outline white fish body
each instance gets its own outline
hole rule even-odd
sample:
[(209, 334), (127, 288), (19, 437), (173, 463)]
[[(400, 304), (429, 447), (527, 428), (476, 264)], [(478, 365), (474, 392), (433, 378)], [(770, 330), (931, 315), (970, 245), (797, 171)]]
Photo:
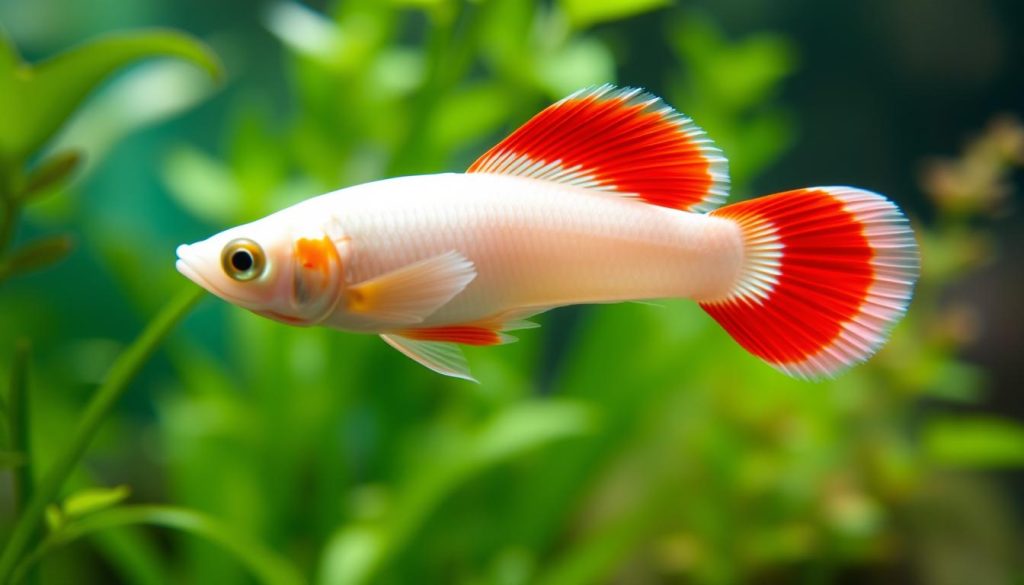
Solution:
[(478, 160), (468, 172), (402, 177), (358, 185), (323, 195), (177, 250), (179, 271), (224, 299), (284, 323), (376, 333), (401, 352), (442, 374), (472, 379), (458, 344), (493, 345), (512, 339), (502, 332), (526, 326), (522, 319), (560, 305), (664, 298), (695, 299), (749, 351), (788, 374), (804, 377), (826, 376), (872, 355), (907, 307), (919, 264), (913, 235), (899, 210), (881, 195), (846, 187), (801, 189), (715, 209), (725, 197), (728, 182), (725, 160), (694, 123), (646, 93), (605, 86), (573, 95), (546, 109)]
[[(334, 222), (347, 242), (349, 259), (345, 264), (346, 284), (361, 283), (407, 265), (455, 251), (474, 264), (476, 275), (459, 295), (420, 322), (423, 326), (473, 323), (513, 312), (526, 314), (564, 305), (678, 297), (704, 299), (725, 297), (738, 277), (742, 255), (742, 238), (737, 225), (729, 220), (666, 209), (609, 193), (599, 193), (567, 185), (513, 176), (484, 174), (437, 174), (390, 179), (351, 187), (303, 202), (291, 209), (301, 222), (320, 221)], [(345, 329), (378, 332), (393, 324), (351, 313), (340, 303), (323, 323)]]

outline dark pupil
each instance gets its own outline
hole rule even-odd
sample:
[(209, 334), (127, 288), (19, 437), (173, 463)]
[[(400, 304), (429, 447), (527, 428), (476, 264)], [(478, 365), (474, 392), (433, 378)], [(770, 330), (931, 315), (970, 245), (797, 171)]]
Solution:
[(245, 272), (252, 268), (253, 264), (253, 258), (250, 252), (243, 250), (238, 250), (231, 255), (231, 265), (240, 272)]

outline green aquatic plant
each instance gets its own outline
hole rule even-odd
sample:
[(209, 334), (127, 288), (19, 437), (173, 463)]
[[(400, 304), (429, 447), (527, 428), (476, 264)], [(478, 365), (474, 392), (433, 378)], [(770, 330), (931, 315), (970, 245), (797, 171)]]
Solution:
[[(71, 495), (58, 507), (61, 491), (110, 412), (149, 357), (202, 295), (199, 289), (189, 288), (176, 297), (151, 321), (138, 339), (115, 360), (67, 439), (67, 443), (37, 479), (35, 461), (29, 443), (29, 344), (21, 341), (14, 358), (4, 414), (9, 435), (5, 463), (14, 469), (17, 513), (14, 526), (0, 553), (0, 583), (20, 582), (32, 575), (33, 566), (54, 549), (89, 533), (119, 525), (152, 524), (176, 528), (219, 542), (268, 583), (299, 583), (287, 564), (230, 529), (194, 511), (165, 507), (119, 506), (127, 493), (120, 489), (83, 491)], [(22, 208), (69, 177), (82, 158), (78, 152), (62, 152), (45, 156), (26, 172), (27, 164), (40, 158), (37, 151), (50, 141), (92, 89), (117, 70), (140, 59), (162, 56), (182, 58), (206, 69), (214, 77), (221, 76), (219, 62), (205, 46), (190, 37), (170, 31), (151, 31), (111, 36), (87, 43), (35, 66), (22, 61), (9, 40), (0, 36), (0, 197), (4, 213), (0, 227), (0, 284), (3, 279), (56, 263), (69, 249), (69, 237), (57, 236), (38, 240), (6, 253), (13, 240)], [(44, 534), (42, 523), (45, 514), (50, 520)]]
[[(620, 20), (658, 6), (652, 1), (528, 3), (517, 0), (387, 2), (347, 0), (320, 12), (294, 2), (272, 3), (260, 19), (283, 63), (275, 98), (243, 86), (218, 96), (228, 113), (219, 146), (188, 136), (186, 122), (154, 141), (169, 145), (153, 171), (172, 198), (125, 202), (134, 231), (83, 225), (75, 241), (103, 270), (90, 272), (108, 297), (89, 306), (127, 320), (101, 337), (23, 310), (34, 276), (19, 268), (0, 284), (3, 333), (31, 333), (33, 348), (16, 343), (3, 415), (10, 440), (0, 446), (0, 463), (11, 469), (19, 496), (0, 583), (28, 577), (144, 583), (474, 583), (496, 585), (643, 582), (737, 583), (846, 581), (866, 572), (902, 581), (909, 572), (930, 583), (1009, 582), (1019, 572), (1019, 530), (981, 471), (1022, 465), (1019, 423), (959, 412), (984, 396), (985, 372), (957, 357), (974, 332), (970, 307), (946, 305), (941, 297), (999, 251), (987, 219), (1005, 204), (1012, 170), (1021, 164), (1019, 123), (1002, 122), (959, 157), (927, 166), (921, 184), (935, 217), (914, 223), (921, 236), (925, 273), (909, 315), (877, 358), (834, 381), (814, 385), (785, 379), (743, 353), (696, 308), (685, 303), (605, 306), (553, 312), (516, 344), (470, 354), (483, 385), (473, 386), (432, 376), (370, 339), (323, 330), (290, 328), (217, 303), (205, 303), (172, 335), (166, 334), (193, 305), (196, 289), (172, 295), (182, 281), (172, 267), (174, 243), (261, 216), (312, 194), (396, 174), (463, 170), (476, 156), (544, 105), (582, 86), (614, 80), (630, 49)], [(709, 16), (668, 9), (648, 36), (663, 58), (648, 70), (670, 102), (702, 123), (735, 162), (733, 201), (754, 194), (801, 130), (780, 96), (806, 50), (776, 33), (731, 36)], [(51, 226), (32, 214), (73, 166), (86, 175), (80, 156), (55, 154), (76, 141), (60, 137), (19, 159), (20, 185), (39, 168), (24, 230), (3, 256), (6, 262)], [(127, 350), (118, 341), (136, 327), (132, 312), (159, 316)], [(99, 116), (116, 128), (129, 113), (104, 94)], [(253, 70), (226, 35), (224, 57)], [(94, 200), (82, 199), (93, 218), (115, 211)], [(57, 278), (75, 259), (49, 272)], [(157, 538), (150, 526), (171, 528)], [(107, 185), (82, 189), (96, 196)]]
[(113, 72), (142, 58), (158, 56), (170, 56), (188, 60), (205, 68), (213, 75), (219, 75), (218, 64), (206, 48), (179, 33), (160, 31), (110, 36), (76, 48), (38, 64), (29, 64), (22, 61), (14, 46), (0, 29), (0, 204), (4, 210), (0, 222), (0, 283), (7, 277), (47, 266), (59, 260), (70, 250), (70, 237), (62, 235), (41, 239), (8, 253), (23, 207), (50, 193), (54, 187), (67, 180), (82, 160), (81, 153), (73, 151), (39, 155), (40, 148), (50, 141), (89, 93)]
[[(225, 361), (199, 348), (180, 351), (185, 391), (165, 399), (161, 420), (177, 497), (200, 509), (221, 510), (245, 529), (285, 543), (313, 542), (306, 561), (319, 584), (446, 580), (455, 565), (468, 580), (490, 583), (579, 584), (610, 581), (633, 566), (644, 574), (711, 584), (754, 581), (771, 574), (822, 583), (855, 566), (887, 563), (887, 543), (915, 537), (898, 529), (899, 518), (913, 513), (934, 461), (954, 462), (931, 450), (950, 441), (917, 437), (907, 423), (919, 400), (977, 396), (983, 382), (929, 326), (941, 311), (934, 300), (969, 267), (937, 277), (932, 246), (953, 236), (924, 231), (925, 283), (892, 345), (871, 362), (832, 382), (815, 385), (781, 379), (738, 349), (694, 307), (681, 303), (590, 308), (544, 316), (550, 325), (505, 348), (471, 355), (483, 383), (480, 392), (422, 375), (364, 339), (321, 331), (294, 331), (232, 309), (224, 317), (231, 342)], [(561, 82), (609, 81), (611, 41), (586, 30), (589, 21), (551, 7), (501, 1), (477, 5), (440, 3), (421, 9), (430, 26), (422, 45), (402, 41), (399, 14), (374, 2), (346, 2), (327, 15), (284, 3), (267, 14), (269, 28), (285, 45), (297, 108), (276, 127), (267, 126), (268, 113), (243, 100), (228, 130), (224, 160), (183, 145), (169, 155), (162, 176), (180, 205), (216, 228), (253, 219), (310, 194), (393, 174), (458, 170), (547, 100), (566, 94)], [(706, 17), (685, 13), (664, 28), (674, 61), (665, 67), (671, 101), (706, 126), (736, 164), (734, 198), (753, 194), (749, 185), (789, 146), (797, 129), (775, 97), (799, 61), (794, 46), (776, 34), (730, 39)], [(537, 393), (555, 392), (594, 421), (551, 443), (528, 440), (531, 428), (514, 429), (534, 450), (491, 466), (465, 467), (457, 444), (481, 435), (491, 420), (533, 402)], [(238, 582), (237, 572), (204, 550), (189, 549), (184, 560), (190, 578)], [(956, 428), (990, 435), (973, 443), (979, 461), (1013, 452), (1014, 431)], [(942, 434), (942, 417), (926, 418), (927, 432)], [(319, 30), (326, 42), (309, 46), (307, 30)], [(316, 503), (311, 514), (301, 493), (309, 493)], [(226, 453), (243, 460), (223, 465)]]

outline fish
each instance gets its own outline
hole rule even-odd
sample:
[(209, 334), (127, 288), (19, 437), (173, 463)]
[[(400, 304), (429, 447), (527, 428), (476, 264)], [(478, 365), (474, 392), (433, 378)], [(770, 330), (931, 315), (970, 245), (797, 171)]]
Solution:
[(887, 197), (864, 189), (842, 186), (801, 188), (724, 205), (729, 189), (728, 161), (697, 123), (644, 90), (607, 84), (580, 90), (544, 109), (475, 161), (466, 172), (397, 177), (341, 188), (176, 249), (176, 270), (214, 295), (257, 314), (292, 326), (317, 326), (377, 335), (402, 354), (440, 374), (474, 381), (461, 346), (497, 346), (516, 340), (509, 332), (537, 326), (528, 319), (551, 309), (571, 305), (682, 298), (697, 302), (742, 348), (787, 375), (810, 380), (831, 377), (875, 354), (906, 311), (919, 273), (919, 249), (906, 216)]

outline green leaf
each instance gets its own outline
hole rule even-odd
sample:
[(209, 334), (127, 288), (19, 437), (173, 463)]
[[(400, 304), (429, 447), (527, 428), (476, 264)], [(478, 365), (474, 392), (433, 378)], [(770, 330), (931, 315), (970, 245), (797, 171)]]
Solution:
[(216, 89), (205, 74), (192, 66), (178, 61), (159, 60), (140, 64), (112, 81), (103, 91), (87, 102), (61, 130), (50, 148), (54, 151), (70, 149), (89, 153), (82, 165), (81, 174), (86, 175), (100, 163), (111, 148), (133, 133), (157, 124), (193, 107), (210, 96)]
[(123, 526), (146, 524), (176, 529), (198, 536), (218, 545), (231, 554), (261, 582), (270, 585), (295, 585), (303, 583), (302, 575), (287, 560), (243, 533), (213, 518), (192, 510), (166, 506), (128, 506), (104, 510), (77, 520), (69, 519), (22, 560), (14, 572), (12, 582), (19, 582), (24, 574), (52, 551), (100, 531)]
[(0, 469), (5, 469), (17, 467), (24, 465), (26, 461), (23, 453), (15, 451), (5, 450), (0, 452)]
[(36, 270), (49, 266), (61, 260), (69, 253), (73, 246), (73, 239), (67, 235), (58, 235), (43, 238), (26, 245), (14, 252), (6, 264), (0, 267), (0, 278)]
[(969, 404), (979, 402), (983, 397), (982, 389), (984, 388), (985, 372), (983, 368), (964, 362), (958, 362), (943, 354), (934, 358), (934, 364), (926, 388), (929, 396), (955, 402)]
[(161, 175), (165, 184), (176, 201), (195, 216), (213, 224), (231, 223), (237, 220), (242, 206), (242, 194), (229, 168), (223, 163), (196, 149), (184, 146), (175, 149), (167, 157), (161, 169)]
[(466, 461), (471, 464), (471, 471), (495, 464), (542, 445), (558, 440), (583, 435), (594, 428), (594, 414), (581, 403), (551, 400), (546, 402), (526, 402), (507, 409), (486, 426), (466, 453)]
[(561, 0), (561, 4), (573, 25), (578, 28), (583, 28), (594, 24), (624, 19), (645, 12), (670, 5), (672, 0)]
[(236, 185), (240, 201), (236, 202), (236, 216), (230, 219), (257, 217), (265, 214), (267, 209), (273, 205), (269, 200), (272, 193), (284, 183), (288, 175), (289, 152), (281, 137), (275, 134), (268, 121), (273, 119), (270, 106), (248, 102), (238, 104), (230, 132), (230, 147), (227, 161), (233, 178), (232, 185)]
[(65, 517), (70, 519), (79, 517), (111, 507), (127, 499), (132, 491), (128, 485), (120, 485), (111, 488), (105, 487), (88, 488), (77, 492), (69, 496), (63, 504), (63, 510)]
[(15, 47), (1, 24), (0, 24), (0, 78), (9, 78), (13, 76), (13, 72), (17, 66), (21, 63), (21, 59)]
[(18, 160), (26, 158), (53, 136), (86, 96), (108, 76), (123, 67), (143, 58), (162, 56), (184, 59), (204, 68), (215, 78), (221, 77), (221, 68), (214, 54), (204, 45), (192, 37), (174, 31), (154, 30), (112, 35), (76, 47), (36, 66), (19, 63), (0, 76), (0, 156)]
[(171, 559), (165, 560), (165, 552), (161, 547), (162, 543), (148, 537), (143, 527), (128, 527), (120, 529), (98, 533), (94, 537), (94, 546), (117, 575), (117, 582), (130, 583), (137, 585), (167, 585), (167, 575), (171, 572)]
[(20, 514), (33, 495), (35, 489), (32, 462), (32, 445), (30, 440), (29, 403), (31, 350), (31, 342), (24, 338), (18, 340), (10, 373), (10, 380), (6, 415), (7, 429), (10, 438), (9, 447), (15, 463), (13, 475), (13, 498), (15, 515)]
[(322, 14), (296, 2), (286, 0), (273, 3), (264, 13), (264, 22), (269, 31), (294, 52), (330, 65), (337, 61), (345, 46), (344, 39), (336, 24)]
[(55, 504), (51, 504), (46, 507), (45, 512), (45, 520), (47, 528), (52, 532), (56, 532), (62, 528), (65, 522), (65, 518), (63, 512), (59, 506)]
[(390, 513), (376, 521), (359, 522), (340, 528), (328, 542), (325, 549), (318, 581), (326, 585), (352, 585), (370, 582), (391, 556), (397, 554), (434, 509), (450, 494), (469, 479), (528, 451), (553, 442), (586, 434), (594, 428), (594, 415), (583, 403), (561, 400), (524, 402), (510, 407), (485, 423), (472, 435), (456, 442), (453, 448), (423, 454), (431, 463), (405, 478), (403, 489)]
[(47, 158), (30, 173), (19, 195), (21, 199), (26, 201), (51, 190), (64, 181), (77, 169), (83, 158), (82, 153), (76, 150), (71, 150), (57, 153)]
[(504, 90), (496, 84), (480, 84), (454, 92), (439, 104), (437, 111), (430, 124), (430, 133), (438, 150), (449, 151), (497, 130), (511, 115), (510, 105), (504, 98)]
[(716, 108), (726, 112), (739, 113), (765, 103), (778, 88), (780, 83), (795, 70), (797, 63), (796, 49), (786, 37), (771, 33), (760, 33), (731, 42), (715, 23), (699, 13), (692, 12), (670, 27), (669, 38), (680, 58), (687, 64), (689, 82), (699, 92), (712, 100)]
[(931, 460), (941, 465), (972, 468), (1015, 467), (1024, 465), (1024, 426), (1012, 421), (990, 417), (971, 417), (949, 418), (942, 417), (929, 421), (926, 426), (923, 439), (925, 452)]
[(609, 48), (603, 43), (595, 39), (584, 38), (570, 43), (553, 54), (542, 57), (536, 65), (536, 73), (542, 86), (551, 97), (559, 99), (580, 88), (615, 80), (615, 67), (614, 58)]
[(104, 381), (87, 404), (63, 448), (58, 450), (51, 465), (42, 476), (35, 490), (15, 522), (0, 556), (0, 582), (8, 582), (32, 539), (51, 502), (55, 500), (63, 484), (85, 452), (106, 416), (145, 362), (157, 347), (205, 293), (197, 287), (191, 286), (172, 298), (160, 312), (156, 314), (136, 340), (118, 356)]
[(426, 60), (422, 51), (399, 47), (390, 47), (380, 53), (372, 63), (368, 75), (378, 97), (382, 100), (408, 96), (422, 86), (426, 73)]

